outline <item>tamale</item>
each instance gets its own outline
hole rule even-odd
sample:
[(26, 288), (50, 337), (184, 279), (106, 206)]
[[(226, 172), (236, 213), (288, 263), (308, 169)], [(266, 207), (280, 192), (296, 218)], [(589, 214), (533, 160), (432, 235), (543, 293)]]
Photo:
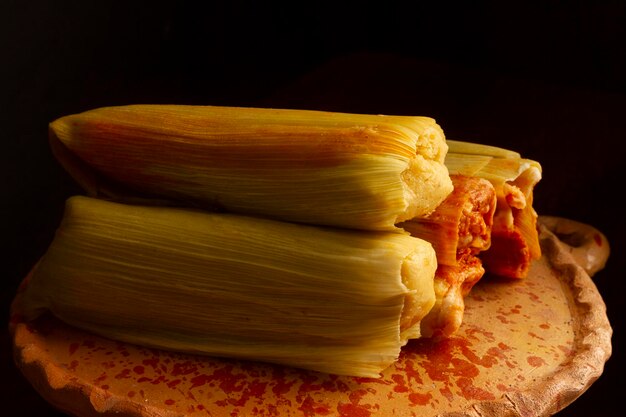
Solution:
[(541, 165), (536, 161), (523, 158), (519, 153), (501, 148), (467, 142), (448, 140), (450, 150), (446, 156), (445, 163), (451, 174), (458, 174), (476, 176), (489, 180), (495, 186), (497, 201), (491, 237), (492, 241), (491, 247), (480, 256), (487, 271), (504, 277), (515, 278), (523, 278), (527, 275), (532, 261), (541, 257), (537, 226), (537, 214), (533, 206), (534, 189), (541, 179), (542, 171)]
[(47, 251), (34, 270), (16, 305), (23, 316), (30, 320), (48, 312), (69, 324), (112, 339), (175, 351), (269, 362), (337, 374), (374, 377), (395, 361), (407, 339), (420, 337), (420, 322), (435, 303), (433, 276), (437, 266), (435, 253), (430, 243), (403, 233), (362, 231), (311, 226), (243, 216), (181, 208), (130, 205), (77, 196), (69, 199), (59, 228)]
[(130, 105), (100, 108), (59, 118), (50, 124), (50, 139), (58, 159), (88, 192), (90, 196), (112, 198), (127, 202), (143, 195), (176, 204), (272, 218), (285, 221), (371, 230), (397, 230), (396, 223), (432, 212), (453, 189), (444, 161), (447, 147), (442, 129), (432, 118), (423, 117), (351, 114), (319, 111), (209, 106), (161, 105)]
[(478, 255), (491, 247), (491, 235), (496, 205), (496, 192), (492, 184), (485, 179), (460, 175), (450, 175), (455, 189), (434, 212), (425, 218), (417, 218), (399, 224), (413, 236), (429, 241), (436, 250), (438, 264), (434, 281), (436, 303), (428, 314), (421, 322), (421, 336), (438, 338), (451, 336), (457, 331), (462, 323), (465, 308), (464, 299), (476, 283), (483, 277), (485, 270)]

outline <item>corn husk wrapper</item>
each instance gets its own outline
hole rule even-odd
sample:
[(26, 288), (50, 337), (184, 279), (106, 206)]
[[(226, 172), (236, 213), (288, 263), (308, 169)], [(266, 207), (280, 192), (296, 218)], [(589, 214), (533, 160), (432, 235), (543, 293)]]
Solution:
[(50, 247), (36, 268), (17, 306), (28, 320), (49, 312), (71, 325), (114, 339), (163, 349), (276, 363), (337, 374), (375, 377), (398, 358), (401, 348), (409, 339), (420, 336), (420, 321), (435, 303), (433, 277), (437, 264), (434, 250), (428, 242), (399, 233), (365, 232), (308, 226), (234, 215), (165, 207), (148, 207), (114, 203), (86, 197), (72, 197), (67, 203), (63, 220)]
[(365, 115), (315, 111), (209, 106), (159, 105), (132, 105), (101, 108), (57, 119), (50, 124), (50, 136), (55, 155), (91, 196), (114, 198), (127, 202), (162, 200), (166, 203), (268, 217), (285, 221), (371, 230), (397, 230), (396, 223), (431, 213), (453, 189), (444, 161), (447, 150), (444, 133), (433, 119), (425, 117)]

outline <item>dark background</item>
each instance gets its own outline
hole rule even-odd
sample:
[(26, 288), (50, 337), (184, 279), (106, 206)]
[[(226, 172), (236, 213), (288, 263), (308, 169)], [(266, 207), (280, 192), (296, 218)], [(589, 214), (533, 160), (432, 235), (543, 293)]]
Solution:
[[(625, 226), (622, 198), (626, 151), (626, 1), (423, 2), (363, 4), (308, 2), (244, 2), (0, 1), (0, 84), (1, 260), (4, 267), (1, 281), (1, 314), (8, 322), (8, 307), (18, 284), (50, 242), (66, 197), (81, 192), (54, 160), (47, 145), (47, 124), (57, 117), (99, 106), (136, 103), (170, 103), (285, 107), (356, 112), (434, 116), (449, 137), (507, 147), (543, 163), (543, 178), (536, 190), (535, 207), (540, 214), (558, 215), (590, 224), (606, 234), (613, 248), (609, 264), (593, 278), (605, 300), (613, 330), (613, 354), (599, 380), (560, 416), (621, 416), (623, 382), (619, 370), (624, 368), (624, 321), (623, 317)], [(0, 372), (1, 416), (60, 416), (41, 399), (13, 366), (8, 333), (3, 332), (0, 360), (9, 370)]]

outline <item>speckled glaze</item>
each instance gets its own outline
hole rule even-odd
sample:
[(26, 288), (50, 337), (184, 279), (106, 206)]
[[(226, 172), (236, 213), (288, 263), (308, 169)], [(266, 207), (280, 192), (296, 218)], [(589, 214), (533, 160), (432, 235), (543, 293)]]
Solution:
[[(41, 395), (58, 408), (76, 416), (274, 416), (429, 416), (440, 415), (471, 416), (548, 415), (559, 411), (577, 398), (600, 376), (611, 353), (611, 328), (605, 312), (605, 305), (589, 274), (598, 270), (598, 264), (582, 266), (575, 260), (585, 251), (593, 250), (598, 262), (605, 262), (610, 252), (605, 237), (593, 228), (563, 219), (551, 218), (540, 228), (544, 257), (533, 265), (529, 277), (522, 280), (508, 280), (487, 276), (474, 288), (466, 300), (464, 324), (454, 337), (442, 341), (416, 340), (405, 347), (398, 362), (386, 370), (380, 379), (359, 378), (330, 375), (266, 364), (219, 359), (154, 350), (101, 338), (70, 327), (51, 317), (45, 317), (33, 323), (24, 323), (15, 310), (11, 319), (16, 364)], [(545, 225), (556, 231), (566, 224), (568, 231), (584, 233), (585, 239), (578, 248), (564, 244)]]

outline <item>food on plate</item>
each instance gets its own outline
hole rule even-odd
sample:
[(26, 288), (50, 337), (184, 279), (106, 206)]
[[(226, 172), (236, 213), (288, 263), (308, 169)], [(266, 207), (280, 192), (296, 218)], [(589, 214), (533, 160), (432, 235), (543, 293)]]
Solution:
[(464, 298), (487, 271), (507, 277), (524, 278), (533, 259), (540, 257), (532, 190), (541, 178), (541, 165), (506, 149), (465, 142), (447, 141), (441, 127), (429, 117), (366, 115), (300, 110), (170, 105), (131, 105), (95, 109), (57, 119), (50, 124), (50, 145), (61, 164), (84, 188), (88, 195), (69, 198), (59, 229), (14, 306), (29, 320), (48, 312), (71, 325), (114, 339), (169, 350), (274, 363), (335, 374), (375, 377), (398, 359), (401, 348), (413, 338), (447, 338), (459, 330), (464, 316)]
[(268, 217), (285, 221), (371, 230), (395, 230), (398, 222), (430, 214), (452, 190), (452, 184), (444, 163), (447, 147), (443, 130), (433, 119), (426, 117), (368, 115), (302, 110), (172, 105), (129, 105), (100, 108), (59, 118), (50, 124), (50, 136), (56, 155), (68, 170), (93, 196), (121, 198), (157, 197), (181, 205)]
[(362, 231), (305, 225), (224, 213), (212, 213), (195, 209), (123, 204), (76, 195), (68, 200), (61, 224), (47, 251), (36, 266), (15, 307), (28, 321), (49, 312), (68, 324), (114, 339), (162, 349), (225, 357), (257, 360), (336, 374), (375, 377), (398, 358), (401, 348), (410, 339), (420, 337), (420, 321), (430, 310), (435, 302), (433, 278), (437, 264), (435, 252), (430, 243), (403, 233)]
[(413, 236), (429, 241), (436, 250), (438, 265), (434, 280), (436, 302), (429, 314), (421, 321), (421, 336), (439, 338), (452, 336), (459, 328), (462, 322), (464, 311), (464, 298), (475, 284), (482, 278), (485, 272), (478, 254), (488, 249), (491, 244), (491, 232), (496, 204), (496, 194), (493, 185), (485, 179), (460, 175), (451, 175), (454, 187), (453, 191), (436, 210), (427, 217), (415, 219), (399, 224)]
[(480, 255), (486, 271), (501, 276), (511, 278), (523, 278), (527, 276), (532, 261), (541, 257), (537, 225), (537, 214), (533, 206), (533, 196), (535, 187), (542, 177), (542, 168), (538, 162), (520, 157), (519, 153), (498, 147), (459, 141), (447, 140), (449, 148), (445, 163), (451, 174), (460, 174), (479, 177), (489, 180), (496, 188), (497, 202), (491, 236), (491, 247)]

